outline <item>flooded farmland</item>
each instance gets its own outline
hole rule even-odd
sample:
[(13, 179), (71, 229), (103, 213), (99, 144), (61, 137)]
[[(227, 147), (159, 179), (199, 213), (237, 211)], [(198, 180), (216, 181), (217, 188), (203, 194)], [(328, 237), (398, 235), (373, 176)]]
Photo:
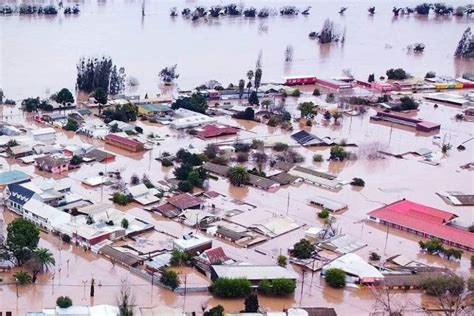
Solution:
[[(474, 61), (455, 59), (452, 54), (464, 29), (472, 24), (473, 18), (393, 17), (391, 11), (395, 1), (360, 2), (356, 1), (291, 1), (298, 7), (312, 6), (310, 15), (250, 20), (243, 18), (224, 17), (214, 20), (193, 22), (179, 17), (169, 18), (170, 8), (222, 3), (207, 1), (146, 1), (146, 16), (141, 16), (141, 1), (79, 1), (82, 11), (79, 16), (38, 17), (0, 16), (0, 86), (9, 98), (18, 100), (30, 96), (45, 96), (64, 87), (74, 89), (76, 73), (75, 65), (80, 57), (101, 54), (108, 55), (130, 75), (137, 78), (141, 84), (127, 90), (126, 94), (153, 95), (160, 91), (157, 73), (166, 66), (178, 63), (178, 88), (189, 89), (213, 78), (223, 83), (236, 82), (252, 67), (261, 51), (264, 82), (280, 82), (285, 75), (315, 74), (322, 77), (339, 76), (345, 68), (364, 80), (372, 72), (381, 77), (388, 68), (401, 67), (422, 78), (431, 69), (439, 74), (455, 77), (474, 70)], [(364, 178), (365, 187), (343, 186), (335, 191), (302, 182), (265, 191), (250, 186), (236, 187), (223, 177), (209, 180), (209, 190), (228, 198), (222, 207), (230, 207), (228, 200), (244, 202), (252, 206), (248, 212), (235, 217), (243, 227), (275, 217), (289, 216), (298, 224), (298, 228), (254, 246), (244, 248), (219, 238), (213, 238), (213, 247), (222, 247), (227, 255), (237, 261), (260, 265), (275, 264), (279, 254), (287, 255), (289, 247), (302, 238), (309, 227), (324, 225), (324, 220), (318, 217), (319, 209), (308, 203), (314, 195), (321, 195), (349, 205), (347, 209), (334, 214), (336, 231), (353, 236), (366, 245), (355, 252), (366, 260), (371, 252), (380, 253), (382, 260), (400, 254), (424, 264), (447, 268), (466, 278), (473, 273), (470, 262), (471, 253), (466, 250), (460, 260), (448, 260), (419, 251), (419, 236), (366, 221), (367, 213), (398, 200), (405, 199), (457, 214), (456, 224), (466, 228), (474, 223), (474, 207), (449, 205), (435, 193), (447, 191), (474, 192), (473, 170), (460, 167), (474, 161), (474, 126), (472, 122), (454, 119), (460, 108), (425, 101), (422, 94), (415, 95), (420, 104), (416, 117), (442, 124), (439, 133), (425, 133), (395, 124), (374, 122), (369, 118), (377, 112), (370, 107), (360, 115), (344, 114), (338, 125), (323, 119), (323, 111), (336, 109), (337, 105), (326, 103), (324, 97), (311, 96), (313, 86), (301, 88), (304, 94), (301, 98), (286, 97), (285, 108), (294, 118), (299, 117), (298, 103), (311, 100), (321, 106), (312, 126), (293, 120), (292, 131), (222, 115), (215, 116), (218, 123), (238, 128), (240, 134), (211, 140), (204, 140), (162, 124), (138, 120), (132, 124), (143, 129), (142, 139), (151, 133), (161, 140), (147, 151), (135, 153), (107, 144), (103, 141), (56, 128), (56, 143), (62, 146), (88, 144), (117, 155), (112, 162), (83, 164), (80, 168), (54, 175), (11, 158), (0, 157), (1, 171), (22, 170), (33, 176), (37, 183), (51, 179), (64, 181), (77, 193), (96, 204), (109, 201), (115, 190), (110, 186), (89, 187), (82, 181), (116, 170), (127, 183), (133, 175), (145, 175), (154, 182), (174, 178), (173, 167), (165, 167), (156, 159), (165, 152), (174, 153), (181, 148), (201, 151), (209, 144), (231, 144), (237, 141), (263, 140), (266, 145), (265, 152), (271, 157), (276, 156), (270, 145), (280, 141), (286, 142), (304, 158), (303, 166), (326, 170), (348, 183), (355, 177)], [(40, 276), (35, 284), (16, 287), (11, 274), (23, 269), (19, 266), (8, 272), (0, 272), (0, 310), (10, 310), (16, 316), (54, 306), (58, 295), (67, 295), (78, 305), (117, 304), (119, 288), (125, 283), (130, 286), (137, 305), (144, 307), (169, 306), (192, 312), (220, 304), (230, 311), (243, 310), (243, 299), (218, 299), (207, 293), (176, 293), (152, 284), (127, 268), (91, 251), (62, 242), (51, 233), (42, 232), (39, 246), (49, 248), (57, 261), (55, 267)], [(319, 272), (303, 271), (299, 266), (290, 264), (286, 268), (298, 272), (297, 287), (293, 296), (278, 298), (262, 295), (258, 297), (263, 310), (280, 310), (295, 306), (333, 306), (339, 315), (367, 315), (374, 310), (375, 301), (370, 288), (333, 289), (327, 286)], [(135, 202), (117, 209), (151, 223), (155, 229), (144, 239), (152, 239), (155, 233), (165, 235), (166, 242), (197, 230), (151, 212)], [(330, 147), (302, 147), (289, 136), (301, 129), (320, 136), (328, 136), (358, 145), (348, 149), (358, 158), (340, 162), (329, 160)], [(308, 38), (308, 33), (319, 29), (327, 17), (346, 30), (346, 42), (323, 47)], [(28, 131), (46, 126), (16, 106), (0, 105), (0, 120)], [(414, 311), (432, 305), (431, 299), (419, 291), (402, 291), (399, 298)], [(181, 281), (190, 287), (208, 286), (211, 282), (194, 268), (176, 268)], [(418, 156), (410, 153), (422, 149), (432, 151), (440, 161), (439, 165), (426, 163)], [(407, 52), (406, 46), (419, 41), (426, 43), (426, 50), (421, 56)], [(254, 6), (280, 7), (286, 2), (256, 0)], [(290, 63), (283, 62), (286, 45), (294, 46), (294, 60)], [(89, 289), (92, 278), (96, 281), (96, 297), (90, 298)], [(440, 142), (452, 143), (452, 149), (443, 155)], [(366, 13), (372, 2), (378, 12), (372, 17)], [(4, 208), (6, 223), (17, 217)], [(336, 13), (342, 5), (350, 7), (344, 15)], [(369, 156), (379, 149), (392, 155)], [(321, 162), (313, 162), (314, 153), (326, 158)], [(267, 174), (277, 173), (276, 169), (265, 166)], [(246, 105), (245, 101), (228, 101), (233, 105)], [(214, 102), (209, 102), (210, 109), (217, 106)], [(415, 4), (402, 1), (398, 5)]]

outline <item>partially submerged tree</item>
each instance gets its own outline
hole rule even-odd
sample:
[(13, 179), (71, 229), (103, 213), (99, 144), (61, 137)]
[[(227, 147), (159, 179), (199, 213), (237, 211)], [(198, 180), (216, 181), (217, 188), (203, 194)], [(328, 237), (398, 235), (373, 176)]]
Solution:
[(6, 245), (16, 259), (19, 266), (21, 266), (29, 259), (30, 259), (33, 252), (37, 247), (39, 240), (39, 229), (35, 225), (28, 221), (21, 218), (19, 218), (14, 220), (8, 225), (7, 230), (7, 234)]
[(327, 270), (326, 271), (324, 275), (326, 281), (331, 287), (336, 288), (341, 288), (345, 287), (346, 283), (346, 274), (343, 270), (336, 268), (331, 268)]
[(72, 94), (67, 88), (63, 88), (57, 93), (55, 97), (55, 101), (62, 104), (70, 103), (74, 103), (74, 98)]
[(45, 248), (40, 248), (33, 251), (31, 258), (28, 260), (27, 264), (32, 270), (32, 283), (35, 283), (39, 273), (43, 273), (49, 270), (53, 266), (54, 266), (56, 262), (54, 257), (50, 250)]
[(118, 298), (117, 297), (119, 312), (119, 316), (133, 316), (133, 311), (135, 304), (135, 296), (131, 293), (131, 288), (126, 281), (123, 281), (120, 290)]
[(465, 282), (463, 278), (453, 274), (454, 275), (443, 275), (425, 279), (422, 283), (423, 288), (427, 294), (435, 298), (441, 310), (446, 316), (459, 315), (462, 310), (466, 307), (467, 302), (465, 294)]
[(311, 258), (313, 251), (314, 253), (315, 247), (311, 242), (306, 239), (301, 239), (301, 240), (293, 245), (293, 249), (291, 253), (293, 256), (299, 259), (306, 259)]
[(457, 57), (464, 58), (474, 58), (474, 33), (472, 32), (470, 27), (468, 27), (463, 34), (459, 42), (454, 55)]
[(255, 291), (245, 298), (244, 305), (245, 307), (244, 312), (247, 313), (258, 313), (259, 309), (259, 304), (258, 297)]
[(169, 66), (162, 69), (158, 75), (165, 84), (168, 85), (172, 84), (176, 78), (177, 79), (179, 76), (180, 75), (176, 72), (177, 64), (174, 65), (170, 66)]
[(232, 185), (237, 186), (242, 186), (248, 183), (250, 177), (247, 171), (244, 167), (240, 166), (235, 166), (230, 169), (229, 172), (228, 176), (230, 181)]

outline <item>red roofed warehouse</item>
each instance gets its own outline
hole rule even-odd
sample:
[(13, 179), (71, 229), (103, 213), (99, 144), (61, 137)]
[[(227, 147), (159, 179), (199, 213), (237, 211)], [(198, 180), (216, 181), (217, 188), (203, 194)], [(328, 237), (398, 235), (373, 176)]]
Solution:
[(425, 238), (435, 238), (440, 239), (443, 243), (470, 251), (474, 253), (474, 235), (467, 231), (448, 225), (458, 215), (405, 200), (401, 200), (368, 213), (368, 219), (376, 222), (385, 225), (421, 236)]
[(144, 147), (143, 143), (139, 142), (139, 141), (123, 137), (118, 135), (113, 134), (109, 134), (105, 136), (105, 142), (108, 144), (128, 150), (134, 152), (143, 151)]
[(202, 130), (198, 132), (197, 136), (202, 139), (212, 138), (221, 136), (230, 135), (234, 135), (238, 133), (238, 129), (231, 127), (222, 127), (214, 125), (207, 125), (203, 127), (202, 126)]

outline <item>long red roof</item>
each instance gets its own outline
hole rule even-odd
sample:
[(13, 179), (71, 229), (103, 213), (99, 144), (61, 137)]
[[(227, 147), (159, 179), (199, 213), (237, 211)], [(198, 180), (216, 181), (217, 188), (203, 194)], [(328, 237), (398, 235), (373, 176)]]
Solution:
[(104, 137), (107, 139), (131, 146), (135, 146), (142, 145), (142, 143), (136, 140), (128, 138), (123, 137), (118, 135), (113, 134), (109, 134)]
[(391, 204), (368, 213), (369, 217), (374, 217), (387, 222), (420, 232), (461, 245), (474, 249), (474, 234), (464, 230), (447, 225), (448, 222), (457, 217), (455, 214), (405, 200), (403, 200)]
[(231, 127), (221, 127), (214, 125), (208, 125), (204, 126), (202, 131), (198, 132), (198, 137), (203, 138), (209, 138), (221, 136), (226, 135), (231, 135), (239, 133), (237, 132), (239, 131), (235, 128)]

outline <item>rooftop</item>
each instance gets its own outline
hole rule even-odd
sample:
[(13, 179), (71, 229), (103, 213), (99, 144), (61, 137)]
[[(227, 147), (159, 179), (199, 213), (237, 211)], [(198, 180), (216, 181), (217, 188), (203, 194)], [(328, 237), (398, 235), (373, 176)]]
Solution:
[(27, 180), (31, 179), (31, 176), (24, 172), (19, 170), (11, 170), (13, 171), (8, 171), (0, 173), (0, 185), (6, 185), (21, 182), (27, 181)]
[(298, 277), (297, 273), (277, 265), (213, 265), (212, 268), (216, 274), (218, 278), (228, 278), (232, 279), (241, 278), (246, 278), (251, 281), (256, 281), (266, 279), (270, 280), (280, 278), (293, 279), (297, 279)]
[(204, 201), (198, 197), (195, 196), (188, 193), (182, 193), (169, 198), (167, 202), (172, 205), (179, 209), (186, 209), (196, 207), (204, 203)]

